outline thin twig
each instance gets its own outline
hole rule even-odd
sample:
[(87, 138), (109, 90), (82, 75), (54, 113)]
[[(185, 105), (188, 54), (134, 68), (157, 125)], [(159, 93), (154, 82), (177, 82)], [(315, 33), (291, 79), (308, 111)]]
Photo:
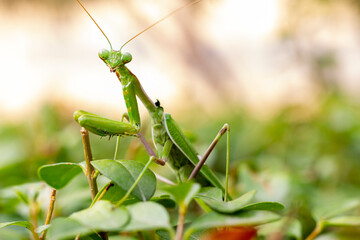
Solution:
[[(50, 197), (50, 202), (48, 211), (45, 223), (43, 224), (46, 225), (50, 224), (50, 223), (54, 209), (55, 202), (56, 198), (56, 189), (53, 189)], [(41, 236), (40, 235), (40, 240), (46, 239), (45, 238), (47, 230), (44, 230)]]
[(320, 220), (317, 224), (315, 228), (311, 234), (305, 239), (308, 240), (312, 240), (316, 238), (322, 231), (324, 229), (324, 225), (322, 220)]
[(101, 200), (102, 197), (107, 193), (110, 188), (114, 186), (114, 183), (110, 182), (109, 182), (104, 190), (100, 190), (100, 191), (97, 195), (96, 197), (92, 202), (90, 206), (90, 209), (97, 201)]
[(186, 211), (187, 210), (185, 204), (184, 206), (180, 206), (179, 209), (178, 224), (177, 226), (175, 240), (182, 240), (184, 230), (184, 226)]
[(204, 164), (210, 154), (216, 145), (219, 141), (221, 137), (225, 132), (229, 130), (229, 125), (227, 124), (225, 124), (220, 130), (219, 132), (209, 147), (206, 151), (204, 155), (197, 164), (191, 174), (188, 180), (195, 178), (200, 171), (201, 168)]
[(116, 146), (115, 147), (114, 160), (118, 159), (117, 158), (118, 150), (120, 143), (120, 136), (117, 136)]
[(30, 221), (34, 229), (38, 228), (37, 227), (37, 222), (38, 206), (36, 200), (34, 200), (30, 202), (29, 206), (30, 210), (29, 208), (30, 214)]
[(188, 179), (188, 181), (196, 177), (199, 172), (212, 151), (220, 140), (220, 139), (227, 131), (227, 144), (226, 165), (226, 175), (225, 192), (224, 201), (227, 201), (229, 197), (228, 190), (228, 184), (229, 164), (229, 154), (230, 134), (230, 126), (226, 123), (225, 123), (218, 133), (215, 138), (206, 151), (204, 155), (199, 161), (193, 170)]
[(85, 156), (86, 168), (86, 177), (87, 177), (91, 193), (92, 199), (92, 201), (95, 197), (98, 191), (97, 187), (96, 180), (97, 179), (93, 178), (94, 174), (94, 169), (92, 165), (91, 164), (92, 159), (92, 155), (90, 143), (89, 135), (88, 131), (84, 128), (82, 127), (80, 131), (81, 133), (83, 144), (84, 152)]
[(37, 217), (39, 209), (38, 205), (36, 200), (38, 195), (36, 194), (33, 199), (32, 198), (29, 204), (29, 209), (31, 228), (29, 229), (31, 232), (35, 240), (39, 240), (39, 236), (38, 235), (35, 231), (35, 230), (37, 227)]
[(139, 230), (137, 233), (139, 240), (145, 240), (145, 239), (143, 235)]
[[(92, 159), (92, 155), (90, 142), (89, 135), (88, 131), (84, 128), (82, 127), (80, 131), (81, 133), (83, 144), (85, 158), (86, 166), (86, 171), (85, 173), (88, 180), (88, 182), (90, 189), (92, 200), (94, 200), (98, 192), (97, 184), (96, 179), (94, 176), (95, 172), (94, 168), (91, 164)], [(102, 239), (107, 240), (108, 236), (106, 232), (99, 232), (99, 236), (100, 235)], [(79, 234), (76, 238), (80, 238)]]
[(149, 160), (142, 170), (137, 178), (133, 184), (128, 190), (127, 192), (123, 197), (123, 198), (118, 201), (115, 205), (115, 207), (119, 207), (130, 195), (137, 185), (145, 173), (148, 168), (150, 164), (154, 159), (154, 158), (152, 155)]
[(33, 227), (31, 227), (30, 230), (32, 235), (35, 240), (40, 240), (38, 236)]
[(228, 191), (229, 173), (230, 156), (230, 126), (227, 124), (226, 123), (224, 127), (228, 128), (227, 129), (227, 145), (226, 162), (226, 175), (225, 188), (225, 192), (224, 201), (226, 202), (228, 199), (228, 195), (229, 195)]

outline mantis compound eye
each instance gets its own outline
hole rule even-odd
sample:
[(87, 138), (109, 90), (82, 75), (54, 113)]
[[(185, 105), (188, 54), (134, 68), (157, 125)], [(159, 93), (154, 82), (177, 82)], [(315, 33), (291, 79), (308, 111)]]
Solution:
[(106, 60), (109, 56), (109, 51), (105, 49), (103, 49), (98, 53), (99, 57), (103, 60)]
[(124, 64), (125, 64), (131, 61), (132, 59), (132, 55), (130, 53), (126, 52), (122, 54), (121, 59)]

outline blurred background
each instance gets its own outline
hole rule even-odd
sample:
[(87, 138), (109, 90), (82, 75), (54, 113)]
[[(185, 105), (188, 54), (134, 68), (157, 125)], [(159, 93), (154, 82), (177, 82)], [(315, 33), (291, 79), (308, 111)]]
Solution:
[[(127, 65), (137, 77), (152, 100), (159, 99), (163, 107), (178, 121), (200, 153), (204, 152), (225, 121), (231, 125), (231, 179), (233, 196), (256, 188), (258, 200), (280, 201), (286, 205), (289, 212), (299, 211), (305, 216), (304, 235), (313, 228), (313, 219), (317, 214), (359, 197), (360, 188), (360, 0), (354, 0), (204, 0), (177, 13), (129, 43), (123, 50), (132, 53), (133, 61)], [(79, 127), (72, 119), (72, 113), (80, 108), (113, 119), (120, 119), (125, 109), (120, 83), (96, 55), (101, 48), (109, 48), (106, 40), (75, 0), (0, 0), (0, 84), (0, 222), (28, 218), (29, 212), (17, 197), (14, 188), (31, 195), (40, 189), (39, 217), (45, 208), (49, 189), (38, 183), (37, 170), (40, 165), (58, 162), (83, 162), (83, 153)], [(116, 50), (137, 33), (187, 1), (143, 0), (84, 0), (83, 3), (107, 35)], [(84, 176), (79, 177), (59, 193), (57, 215), (66, 215), (89, 204), (90, 197)], [(121, 148), (122, 158), (147, 161), (146, 154), (136, 139), (123, 138)], [(94, 159), (112, 158), (115, 141), (92, 136)], [(223, 140), (212, 155), (208, 164), (224, 175), (225, 140)], [(6, 236), (10, 239), (26, 239), (21, 231), (9, 230), (0, 230), (0, 236)], [(148, 115), (140, 102), (143, 131), (150, 139)], [(360, 233), (356, 228), (351, 234)], [(167, 169), (158, 169), (166, 174)], [(31, 186), (22, 184), (34, 182)]]

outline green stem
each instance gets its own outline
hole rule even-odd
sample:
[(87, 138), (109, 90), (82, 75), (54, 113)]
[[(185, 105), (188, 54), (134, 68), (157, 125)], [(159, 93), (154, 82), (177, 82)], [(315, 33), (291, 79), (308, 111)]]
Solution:
[(177, 226), (175, 240), (182, 240), (184, 229), (185, 216), (186, 214), (187, 209), (185, 205), (183, 205), (179, 207), (178, 225)]
[[(51, 194), (49, 207), (45, 223), (43, 224), (46, 225), (50, 224), (50, 223), (52, 216), (54, 208), (54, 206), (56, 198), (56, 189), (53, 189)], [(45, 239), (47, 231), (48, 230), (44, 230), (41, 236), (40, 235), (40, 240), (41, 240)]]
[[(93, 161), (92, 155), (90, 141), (88, 132), (83, 126), (80, 131), (81, 133), (83, 143), (84, 153), (85, 157), (86, 169), (85, 173), (88, 180), (88, 182), (90, 189), (92, 200), (94, 200), (98, 192), (96, 178), (94, 177), (95, 173), (94, 167), (91, 164), (92, 159)], [(105, 232), (99, 232), (99, 234), (103, 240), (107, 240), (108, 238), (107, 233)], [(77, 238), (80, 238), (80, 235), (78, 235)]]
[(311, 234), (305, 239), (307, 240), (314, 240), (322, 231), (324, 227), (324, 224), (322, 220), (320, 220), (317, 224), (315, 228)]
[(38, 206), (36, 202), (36, 199), (35, 199), (31, 201), (29, 206), (30, 210), (30, 221), (32, 225), (32, 228), (29, 230), (31, 231), (34, 238), (34, 239), (38, 240), (39, 238), (38, 234), (35, 233), (34, 229), (38, 228), (37, 227), (37, 222)]
[(96, 178), (93, 177), (95, 172), (94, 168), (91, 164), (92, 159), (92, 155), (90, 143), (89, 135), (88, 131), (84, 128), (82, 126), (81, 130), (81, 134), (83, 143), (84, 152), (85, 156), (86, 168), (86, 173), (85, 173), (88, 180), (88, 183), (90, 188), (92, 199), (93, 201), (98, 191), (96, 182)]
[(101, 200), (101, 199), (106, 193), (110, 188), (110, 187), (114, 186), (114, 183), (110, 182), (102, 188), (98, 193), (92, 202), (90, 206), (90, 209), (97, 201)]
[(190, 175), (188, 179), (188, 181), (196, 177), (199, 172), (212, 151), (225, 133), (227, 131), (228, 131), (227, 138), (227, 144), (226, 165), (226, 180), (225, 193), (224, 200), (225, 202), (229, 198), (228, 193), (228, 188), (229, 160), (230, 144), (229, 146), (230, 140), (230, 126), (226, 123), (225, 123), (218, 133), (215, 138), (210, 145), (203, 156), (197, 164)]
[(228, 188), (229, 172), (229, 163), (230, 147), (230, 128), (228, 124), (227, 127), (227, 144), (226, 165), (226, 175), (225, 190), (225, 194), (224, 201), (226, 202), (228, 198)]
[(145, 239), (143, 235), (139, 230), (137, 233), (139, 240), (145, 240)]
[(34, 228), (31, 228), (30, 230), (34, 239), (36, 240), (40, 240), (39, 237), (35, 231)]
[(125, 195), (115, 206), (115, 207), (119, 207), (130, 195), (144, 174), (145, 172), (148, 168), (150, 164), (155, 158), (152, 155), (149, 160), (141, 172), (138, 177), (130, 188)]
[(115, 146), (114, 160), (118, 159), (117, 158), (118, 151), (120, 143), (120, 136), (117, 136), (116, 147)]

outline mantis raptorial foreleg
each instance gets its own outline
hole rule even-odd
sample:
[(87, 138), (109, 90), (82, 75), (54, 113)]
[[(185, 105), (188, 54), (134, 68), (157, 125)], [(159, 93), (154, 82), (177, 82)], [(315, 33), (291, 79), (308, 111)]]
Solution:
[[(102, 136), (116, 136), (120, 137), (122, 135), (138, 136), (150, 156), (152, 156), (159, 165), (165, 165), (165, 161), (157, 157), (153, 149), (140, 132), (135, 133), (131, 134), (132, 125), (128, 123), (123, 121), (124, 119), (129, 120), (128, 114), (126, 113), (123, 114), (121, 121), (118, 121), (105, 118), (95, 114), (80, 110), (79, 110), (74, 113), (74, 118), (78, 123), (89, 131), (97, 135)], [(117, 152), (117, 148), (115, 149), (115, 156)]]
[[(157, 156), (153, 149), (148, 142), (140, 132), (138, 132), (137, 135), (144, 146), (149, 155), (154, 158), (155, 162), (161, 165), (165, 165), (165, 160), (161, 159), (161, 155), (160, 158)], [(121, 121), (122, 123), (125, 118), (128, 122), (129, 121), (129, 117), (127, 113), (124, 113), (122, 116)], [(121, 133), (117, 138), (116, 150), (115, 150), (117, 154), (117, 152), (118, 146)]]
[(98, 115), (81, 110), (79, 110), (74, 112), (73, 117), (74, 115), (74, 120), (89, 131), (97, 135), (102, 136), (125, 135), (130, 135), (134, 136), (140, 131), (130, 123), (117, 121), (105, 118)]

